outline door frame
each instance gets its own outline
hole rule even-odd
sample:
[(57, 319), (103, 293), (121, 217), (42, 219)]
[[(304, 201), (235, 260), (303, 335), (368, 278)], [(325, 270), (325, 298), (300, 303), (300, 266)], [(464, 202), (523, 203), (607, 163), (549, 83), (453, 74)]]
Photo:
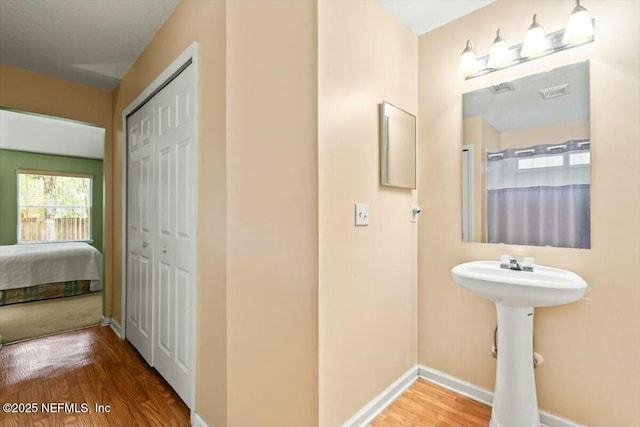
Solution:
[[(468, 242), (474, 242), (474, 189), (473, 185), (474, 177), (474, 146), (472, 144), (462, 146), (461, 165), (462, 173), (461, 177), (462, 199), (462, 229), (463, 231), (462, 240)], [(465, 170), (464, 156), (465, 156), (464, 152), (467, 152), (467, 166)], [(468, 179), (464, 181), (465, 171)]]
[(194, 191), (195, 196), (194, 203), (195, 251), (194, 270), (193, 308), (191, 322), (193, 326), (193, 336), (191, 352), (192, 356), (192, 370), (191, 383), (193, 402), (185, 402), (193, 414), (195, 412), (196, 382), (197, 318), (198, 305), (197, 300), (198, 278), (197, 248), (198, 244), (198, 178), (198, 126), (199, 122), (198, 105), (198, 43), (194, 41), (166, 68), (122, 111), (122, 137), (121, 160), (122, 175), (121, 190), (121, 273), (121, 316), (120, 335), (121, 339), (126, 339), (127, 291), (127, 224), (128, 144), (127, 117), (131, 115), (163, 88), (180, 72), (188, 66), (192, 66), (194, 75), (194, 139), (195, 153), (194, 166), (195, 170)]

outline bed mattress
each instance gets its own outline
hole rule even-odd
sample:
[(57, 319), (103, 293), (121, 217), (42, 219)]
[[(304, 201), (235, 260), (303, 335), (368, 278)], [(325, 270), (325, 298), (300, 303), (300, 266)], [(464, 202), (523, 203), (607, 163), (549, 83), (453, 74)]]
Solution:
[(90, 291), (97, 291), (102, 290), (102, 256), (99, 251), (86, 243), (78, 242), (68, 242), (64, 243), (34, 244), (0, 246), (0, 290), (26, 288), (38, 285), (79, 281), (90, 281)]

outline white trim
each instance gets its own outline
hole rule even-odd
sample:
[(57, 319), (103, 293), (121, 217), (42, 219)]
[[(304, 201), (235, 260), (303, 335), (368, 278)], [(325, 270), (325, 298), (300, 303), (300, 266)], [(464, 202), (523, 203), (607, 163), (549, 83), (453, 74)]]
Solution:
[[(463, 241), (470, 242), (474, 241), (474, 198), (474, 190), (473, 185), (467, 185), (473, 182), (474, 172), (474, 145), (472, 144), (462, 146), (462, 152), (467, 151), (467, 167), (465, 171), (464, 164), (461, 164), (463, 176), (467, 172), (467, 184), (462, 180), (462, 229), (464, 235), (465, 224), (466, 226), (467, 235), (463, 237)], [(465, 202), (468, 202), (466, 208), (466, 212), (465, 209)], [(465, 158), (464, 153), (461, 158)]]
[(407, 371), (403, 375), (367, 404), (341, 426), (344, 427), (353, 427), (368, 426), (370, 422), (374, 419), (388, 406), (413, 384), (418, 378), (418, 367), (414, 366)]
[(191, 59), (192, 60), (196, 59), (198, 43), (194, 41), (163, 71), (161, 73), (158, 77), (131, 102), (123, 111), (123, 124), (126, 124), (126, 117), (133, 111), (139, 107), (142, 103), (144, 101), (169, 79), (178, 70)]
[(124, 339), (125, 338), (120, 325), (119, 325), (112, 317), (109, 325), (114, 332), (120, 339)]
[(194, 427), (209, 427), (208, 425), (203, 419), (197, 412), (193, 412), (192, 414), (191, 425)]
[[(418, 365), (418, 374), (420, 378), (431, 382), (477, 401), (491, 406), (493, 399), (493, 393), (486, 389), (458, 378), (432, 368), (427, 367), (423, 365)], [(557, 416), (542, 410), (539, 410), (541, 425), (551, 427), (584, 427), (583, 425), (571, 420)]]
[(585, 427), (585, 426), (574, 421), (554, 415), (545, 411), (539, 411), (540, 417), (541, 422), (543, 427), (545, 426), (552, 427)]
[[(121, 235), (122, 242), (121, 255), (121, 299), (122, 327), (118, 326), (117, 334), (124, 340), (126, 333), (126, 319), (127, 247), (127, 139), (128, 135), (127, 128), (127, 116), (140, 107), (144, 101), (161, 87), (179, 70), (190, 60), (193, 68), (194, 82), (194, 112), (196, 119), (194, 126), (194, 144), (197, 159), (199, 148), (199, 108), (198, 104), (199, 100), (198, 92), (199, 82), (198, 44), (195, 40), (148, 86), (122, 111), (121, 168), (122, 172), (121, 187), (121, 222), (122, 226)], [(194, 289), (192, 290), (193, 306), (191, 323), (192, 343), (192, 370), (191, 381), (193, 402), (184, 402), (193, 410), (195, 409), (196, 391), (197, 325), (197, 296), (198, 278), (197, 271), (198, 219), (197, 215), (198, 211), (198, 173), (197, 169), (198, 161), (196, 160), (194, 166), (195, 170), (194, 191), (195, 232), (194, 247)], [(110, 326), (114, 326), (113, 320)]]
[(431, 382), (462, 395), (487, 405), (491, 406), (493, 401), (493, 393), (486, 389), (440, 371), (422, 365), (418, 365), (418, 375), (423, 379)]
[(196, 405), (196, 395), (197, 391), (196, 382), (197, 375), (196, 371), (197, 367), (197, 337), (198, 287), (199, 280), (198, 271), (198, 243), (199, 245), (198, 211), (199, 167), (199, 125), (200, 121), (199, 112), (199, 70), (198, 43), (194, 41), (189, 47), (193, 70), (194, 90), (194, 108), (195, 120), (193, 132), (194, 142), (195, 160), (193, 164), (194, 172), (193, 188), (194, 218), (194, 233), (193, 252), (194, 268), (193, 272), (194, 278), (194, 284), (191, 297), (193, 298), (191, 318), (192, 348), (191, 356), (192, 366), (192, 396), (193, 400), (191, 408), (191, 412), (201, 420), (204, 426), (207, 426), (195, 411)]
[(101, 316), (101, 326), (106, 326), (110, 325), (111, 321), (112, 321), (111, 317), (106, 316), (102, 315)]

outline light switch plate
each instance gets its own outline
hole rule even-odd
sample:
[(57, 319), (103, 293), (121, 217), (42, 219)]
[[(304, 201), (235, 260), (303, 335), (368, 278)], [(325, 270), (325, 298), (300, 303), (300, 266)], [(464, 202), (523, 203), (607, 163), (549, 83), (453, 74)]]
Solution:
[(368, 226), (369, 222), (369, 209), (368, 204), (356, 203), (355, 206), (355, 226)]

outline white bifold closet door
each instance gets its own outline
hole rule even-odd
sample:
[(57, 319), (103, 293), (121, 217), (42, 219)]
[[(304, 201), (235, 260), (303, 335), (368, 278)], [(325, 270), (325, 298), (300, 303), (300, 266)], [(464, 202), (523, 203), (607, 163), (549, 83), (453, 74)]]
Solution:
[(193, 67), (191, 64), (127, 119), (128, 144), (127, 215), (127, 293), (126, 336), (150, 365), (155, 367), (189, 407), (193, 407), (194, 346), (195, 274), (195, 151), (194, 82)]

